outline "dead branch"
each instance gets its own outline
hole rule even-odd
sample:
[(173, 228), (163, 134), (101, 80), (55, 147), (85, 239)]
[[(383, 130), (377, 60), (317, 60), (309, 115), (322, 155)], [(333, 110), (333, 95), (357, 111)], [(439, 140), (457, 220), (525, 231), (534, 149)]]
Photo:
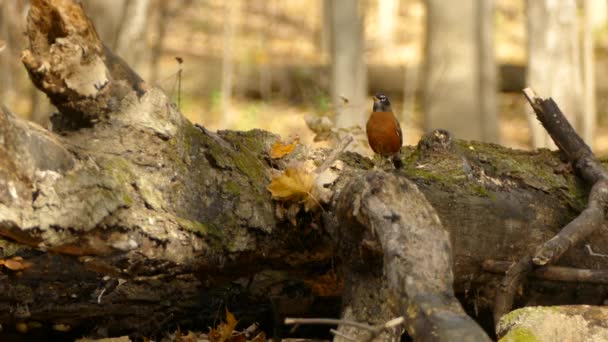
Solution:
[[(109, 334), (136, 333), (152, 335), (166, 330), (170, 324), (205, 326), (216, 317), (216, 308), (230, 305), (232, 311), (252, 316), (275, 309), (282, 315), (319, 314), (309, 307), (317, 299), (345, 295), (344, 319), (375, 324), (406, 314), (409, 333), (417, 339), (458, 340), (488, 340), (482, 331), (463, 311), (453, 291), (491, 294), (495, 284), (478, 268), (482, 261), (491, 258), (507, 260), (510, 255), (523, 255), (529, 246), (554, 236), (553, 229), (570, 221), (579, 207), (578, 185), (571, 174), (553, 172), (562, 162), (549, 151), (522, 152), (486, 144), (453, 140), (439, 131), (430, 145), (426, 139), (417, 150), (404, 147), (405, 168), (394, 174), (371, 171), (371, 161), (357, 154), (303, 149), (278, 161), (269, 160), (269, 150), (278, 137), (260, 130), (245, 132), (198, 130), (179, 113), (162, 92), (155, 87), (142, 92), (129, 66), (113, 63), (109, 53), (100, 45), (80, 7), (72, 0), (34, 0), (28, 34), (31, 44), (23, 59), (34, 83), (57, 103), (68, 128), (59, 135), (24, 122), (6, 111), (0, 111), (0, 234), (2, 258), (20, 256), (33, 266), (21, 272), (4, 271), (0, 278), (0, 322), (4, 326), (30, 321), (52, 324), (68, 321), (84, 330), (98, 329)], [(267, 190), (268, 176), (293, 161), (311, 162), (332, 175), (319, 182), (330, 195), (322, 213), (306, 213), (296, 204), (273, 202)], [(345, 267), (345, 288), (340, 278), (327, 285), (315, 282), (335, 267)], [(571, 265), (584, 264), (589, 255), (580, 253), (567, 260)], [(281, 208), (293, 212), (294, 224), (277, 214)], [(598, 248), (608, 245), (608, 237), (598, 236)], [(283, 296), (288, 304), (274, 305), (275, 297)], [(485, 278), (472, 288), (468, 284), (481, 277)], [(596, 265), (608, 267), (608, 260), (599, 260)], [(529, 226), (535, 226), (534, 236), (529, 235)]]
[(526, 276), (537, 267), (556, 262), (569, 248), (577, 244), (599, 228), (605, 221), (608, 202), (608, 174), (604, 168), (597, 160), (591, 150), (575, 131), (552, 98), (544, 99), (537, 96), (531, 88), (525, 88), (524, 94), (541, 122), (561, 151), (577, 172), (591, 188), (587, 206), (577, 217), (561, 229), (559, 233), (549, 240), (539, 246), (534, 255), (527, 255), (522, 258), (510, 268), (501, 283), (495, 299), (494, 316), (495, 324), (506, 313), (510, 311), (516, 291), (521, 285)]
[[(365, 342), (374, 340), (377, 337), (383, 332), (387, 332), (398, 327), (403, 324), (405, 321), (404, 317), (398, 317), (385, 322), (385, 323), (374, 326), (348, 320), (340, 319), (318, 318), (285, 318), (284, 323), (287, 325), (316, 324), (335, 325), (351, 326), (369, 332), (369, 336), (361, 341)], [(358, 341), (358, 340), (345, 334), (333, 329), (331, 329), (332, 334), (347, 339), (347, 340)]]
[[(354, 318), (346, 315), (345, 319), (360, 321), (376, 321), (400, 315), (406, 317), (406, 329), (412, 338), (429, 341), (485, 341), (489, 338), (466, 314), (454, 296), (452, 285), (453, 281), (451, 247), (448, 233), (443, 227), (436, 213), (413, 182), (386, 172), (371, 171), (351, 180), (340, 193), (336, 206), (341, 225), (337, 234), (338, 252), (345, 263), (345, 289), (344, 298), (347, 313), (351, 308)], [(356, 336), (353, 331), (338, 330), (349, 336)], [(381, 303), (392, 303), (390, 310)], [(403, 194), (407, 194), (408, 201), (402, 200)]]
[[(608, 270), (581, 269), (569, 267), (557, 266), (544, 266), (533, 270), (529, 275), (530, 276), (538, 279), (563, 282), (601, 284), (608, 284)], [(498, 274), (504, 274), (513, 266), (513, 262), (505, 261), (486, 260), (482, 266), (485, 271)]]

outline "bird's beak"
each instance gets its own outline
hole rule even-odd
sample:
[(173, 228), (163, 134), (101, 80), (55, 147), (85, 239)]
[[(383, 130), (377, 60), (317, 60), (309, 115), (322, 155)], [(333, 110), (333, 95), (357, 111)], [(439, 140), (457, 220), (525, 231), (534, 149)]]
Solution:
[(375, 101), (379, 101), (379, 100), (374, 94), (373, 99)]

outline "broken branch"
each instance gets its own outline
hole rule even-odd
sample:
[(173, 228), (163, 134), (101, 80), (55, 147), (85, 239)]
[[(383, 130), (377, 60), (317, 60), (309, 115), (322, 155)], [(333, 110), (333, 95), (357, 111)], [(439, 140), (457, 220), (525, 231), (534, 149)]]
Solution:
[[(537, 279), (564, 282), (586, 283), (597, 284), (608, 284), (608, 270), (579, 269), (570, 267), (556, 266), (544, 266), (532, 271), (529, 275)], [(485, 271), (498, 274), (505, 274), (513, 265), (513, 263), (508, 261), (503, 261), (487, 260), (483, 263), (482, 267)]]
[(510, 311), (515, 294), (528, 274), (537, 267), (556, 262), (570, 247), (580, 242), (600, 227), (606, 218), (606, 209), (608, 202), (608, 173), (597, 160), (593, 153), (572, 127), (553, 99), (543, 99), (537, 96), (532, 89), (526, 88), (523, 92), (526, 98), (534, 110), (538, 118), (561, 151), (577, 172), (588, 185), (592, 186), (587, 206), (577, 217), (561, 229), (559, 233), (541, 245), (532, 256), (528, 254), (510, 267), (499, 286), (495, 300), (494, 315), (495, 324), (506, 313)]

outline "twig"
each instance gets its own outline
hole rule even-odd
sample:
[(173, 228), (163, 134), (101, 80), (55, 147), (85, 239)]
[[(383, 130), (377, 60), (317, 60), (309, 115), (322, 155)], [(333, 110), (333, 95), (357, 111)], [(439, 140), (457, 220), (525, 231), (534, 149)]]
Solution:
[(324, 318), (285, 318), (284, 324), (288, 325), (299, 324), (311, 324), (334, 325), (344, 325), (351, 326), (372, 332), (375, 332), (375, 327), (365, 324), (347, 320), (336, 319)]
[(182, 69), (183, 62), (183, 58), (179, 56), (175, 58), (179, 65), (179, 68), (177, 76), (178, 87), (177, 92), (177, 104), (178, 110), (182, 111), (181, 110), (181, 86), (183, 67)]
[(354, 141), (354, 137), (350, 134), (343, 138), (332, 152), (320, 166), (315, 171), (319, 174), (332, 165), (332, 164), (341, 152), (343, 151)]
[[(556, 266), (544, 266), (532, 271), (529, 275), (535, 278), (545, 280), (567, 282), (601, 284), (608, 284), (608, 270), (581, 269), (568, 267)], [(513, 264), (512, 262), (504, 261), (486, 260), (482, 266), (483, 270), (492, 273), (505, 274)]]
[(608, 173), (597, 160), (590, 149), (575, 131), (557, 105), (551, 98), (545, 99), (538, 97), (532, 89), (526, 88), (523, 92), (526, 98), (536, 113), (537, 117), (561, 151), (586, 183), (592, 186), (589, 196), (587, 208), (572, 221), (560, 230), (558, 234), (541, 245), (533, 255), (527, 255), (511, 266), (502, 280), (495, 299), (494, 314), (495, 324), (506, 313), (510, 311), (515, 294), (528, 274), (537, 267), (556, 262), (569, 248), (582, 240), (601, 226), (606, 218), (606, 210), (608, 203)]
[(533, 270), (533, 265), (531, 255), (526, 255), (526, 256), (510, 267), (498, 287), (495, 302), (493, 315), (495, 326), (503, 315), (510, 311), (513, 304), (515, 294), (529, 272)]
[(101, 301), (102, 297), (106, 291), (106, 290), (105, 286), (100, 292), (100, 293), (97, 298), (97, 303), (100, 304), (101, 304)]
[(384, 331), (389, 331), (389, 330), (398, 326), (404, 324), (405, 320), (403, 316), (390, 320), (383, 325), (379, 326), (376, 327), (376, 331), (371, 334), (367, 339), (363, 340), (365, 342), (371, 342), (377, 337)]
[(589, 244), (586, 244), (585, 247), (587, 251), (590, 256), (595, 256), (599, 257), (608, 258), (608, 256), (607, 254), (603, 254), (594, 252)]
[[(404, 324), (405, 322), (404, 317), (398, 317), (393, 319), (392, 319), (383, 324), (375, 326), (372, 326), (365, 324), (347, 320), (324, 318), (285, 318), (284, 324), (288, 325), (311, 324), (336, 325), (345, 325), (354, 327), (371, 332), (369, 337), (361, 341), (368, 342), (373, 340), (383, 332)], [(351, 341), (358, 341), (331, 328), (330, 332), (337, 336), (339, 336)]]
[(358, 340), (351, 337), (338, 331), (337, 330), (332, 328), (331, 330), (330, 328), (330, 333), (334, 334), (333, 335), (341, 337), (349, 341), (358, 342), (359, 342)]

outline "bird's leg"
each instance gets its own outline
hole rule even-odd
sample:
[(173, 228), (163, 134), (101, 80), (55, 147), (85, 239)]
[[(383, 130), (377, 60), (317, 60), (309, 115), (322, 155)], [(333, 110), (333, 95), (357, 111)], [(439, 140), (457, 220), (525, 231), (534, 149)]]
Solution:
[(391, 162), (392, 166), (396, 169), (399, 169), (403, 167), (403, 162), (401, 158), (401, 153), (399, 152), (390, 157)]
[(373, 161), (374, 168), (376, 168), (381, 169), (386, 171), (387, 170), (394, 168), (391, 157), (383, 156), (379, 154), (374, 154), (372, 161)]

